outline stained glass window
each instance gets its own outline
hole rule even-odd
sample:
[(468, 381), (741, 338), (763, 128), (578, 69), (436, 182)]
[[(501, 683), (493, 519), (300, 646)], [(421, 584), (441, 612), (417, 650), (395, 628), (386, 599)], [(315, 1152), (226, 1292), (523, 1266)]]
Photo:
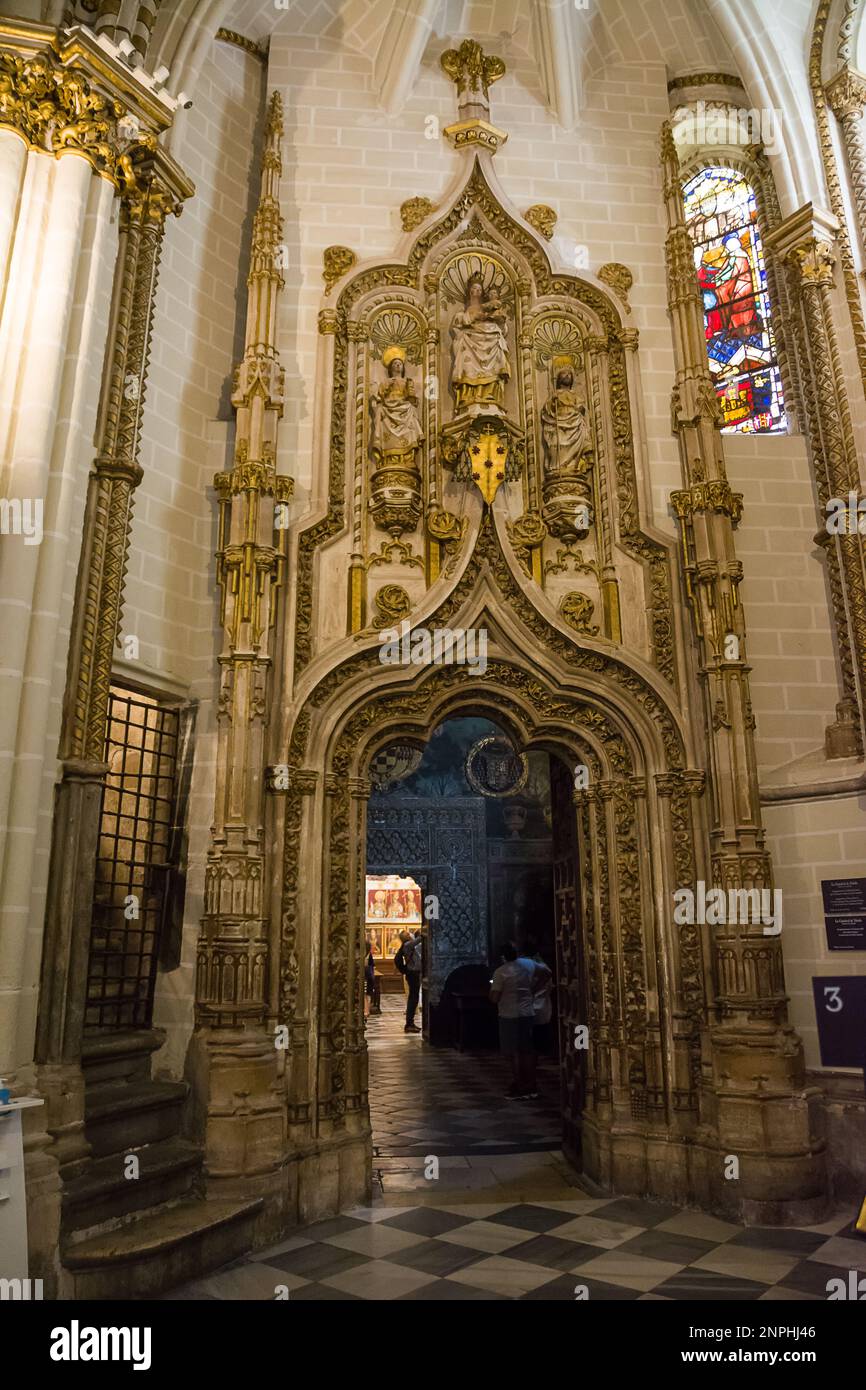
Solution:
[(685, 218), (693, 241), (697, 277), (702, 296), (708, 363), (720, 403), (725, 431), (747, 433), (784, 431), (787, 427), (781, 379), (776, 352), (755, 193), (743, 174), (731, 168), (704, 168), (684, 185)]

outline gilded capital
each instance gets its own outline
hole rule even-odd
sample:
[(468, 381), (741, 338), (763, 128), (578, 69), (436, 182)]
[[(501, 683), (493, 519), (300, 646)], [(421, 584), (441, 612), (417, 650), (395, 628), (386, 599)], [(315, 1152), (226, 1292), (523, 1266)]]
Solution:
[(786, 259), (788, 264), (798, 271), (804, 286), (813, 285), (833, 285), (833, 269), (836, 259), (832, 244), (828, 241), (817, 237), (810, 237), (791, 249)]
[(846, 66), (827, 85), (825, 89), (827, 100), (834, 114), (840, 121), (846, 116), (853, 114), (861, 114), (866, 104), (866, 79), (854, 69)]

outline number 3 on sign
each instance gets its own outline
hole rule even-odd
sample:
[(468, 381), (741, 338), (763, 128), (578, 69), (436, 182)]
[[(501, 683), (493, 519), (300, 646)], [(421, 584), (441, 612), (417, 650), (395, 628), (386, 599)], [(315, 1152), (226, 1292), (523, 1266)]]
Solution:
[(838, 986), (829, 986), (824, 988), (825, 1002), (826, 1011), (834, 1013), (842, 1011), (843, 1003)]

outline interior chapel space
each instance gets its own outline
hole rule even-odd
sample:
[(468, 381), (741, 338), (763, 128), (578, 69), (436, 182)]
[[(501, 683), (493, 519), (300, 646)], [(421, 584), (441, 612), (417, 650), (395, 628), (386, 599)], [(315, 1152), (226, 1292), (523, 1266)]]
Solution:
[[(554, 0), (293, 0), (9, 0), (0, 6), (0, 354), (0, 502), (0, 1071), (14, 1094), (43, 1100), (24, 1115), (31, 1271), (62, 1297), (148, 1295), (370, 1198), (374, 1159), (364, 966), (368, 935), (388, 992), (394, 985), (389, 926), (422, 924), (426, 947), (422, 1050), (459, 1042), (447, 981), (460, 968), (491, 973), (510, 934), (535, 936), (556, 975), (557, 1040), (549, 1065), (558, 1134), (575, 1172), (599, 1193), (672, 1202), (742, 1223), (805, 1225), (864, 1194), (863, 1060), (826, 1014), (832, 988), (856, 1011), (864, 976), (866, 592), (862, 531), (866, 362), (863, 6), (856, 0), (601, 0), (584, 8)], [(675, 921), (677, 892), (781, 893), (781, 932), (744, 920)], [(141, 1153), (143, 1183), (121, 1180), (128, 1151)], [(591, 1044), (577, 1061), (568, 1040), (585, 1024)], [(430, 893), (445, 905), (438, 923), (423, 912)], [(741, 1156), (737, 1183), (723, 1176), (728, 1154)], [(496, 783), (510, 759), (524, 782)]]

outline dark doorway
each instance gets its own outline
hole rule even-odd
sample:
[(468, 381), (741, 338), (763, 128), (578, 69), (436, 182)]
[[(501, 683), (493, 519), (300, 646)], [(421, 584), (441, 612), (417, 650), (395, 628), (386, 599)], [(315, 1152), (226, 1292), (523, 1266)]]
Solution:
[[(434, 731), (425, 745), (396, 744), (383, 750), (374, 761), (367, 824), (366, 926), (383, 992), (383, 1015), (372, 1020), (367, 1035), (381, 1043), (390, 1016), (393, 1031), (402, 1025), (403, 984), (392, 963), (397, 915), (408, 911), (412, 885), (422, 920), (405, 927), (420, 926), (424, 939), (423, 1038), (408, 1039), (417, 1048), (434, 1050), (455, 1075), (474, 1078), (479, 1091), (494, 1087), (498, 1101), (506, 1087), (505, 1059), (498, 1057), (498, 1016), (488, 997), (492, 972), (501, 963), (504, 944), (512, 939), (544, 961), (555, 975), (551, 1024), (538, 1070), (547, 1115), (514, 1115), (514, 1137), (543, 1147), (555, 1129), (554, 1148), (564, 1141), (572, 1158), (579, 1152), (580, 1066), (573, 1056), (559, 1066), (560, 1050), (572, 1040), (574, 1018), (583, 1017), (578, 939), (579, 902), (573, 776), (561, 760), (540, 749), (516, 756), (520, 768), (508, 767), (509, 743), (501, 729), (487, 718), (467, 716), (448, 719)], [(383, 1096), (375, 1094), (382, 1050), (371, 1055), (371, 1111), (381, 1114)], [(466, 1059), (469, 1067), (445, 1060), (448, 1051)], [(423, 1069), (414, 1069), (414, 1086), (423, 1086)], [(494, 1138), (482, 1142), (506, 1141), (500, 1124)], [(460, 1087), (443, 1088), (457, 1102)]]

